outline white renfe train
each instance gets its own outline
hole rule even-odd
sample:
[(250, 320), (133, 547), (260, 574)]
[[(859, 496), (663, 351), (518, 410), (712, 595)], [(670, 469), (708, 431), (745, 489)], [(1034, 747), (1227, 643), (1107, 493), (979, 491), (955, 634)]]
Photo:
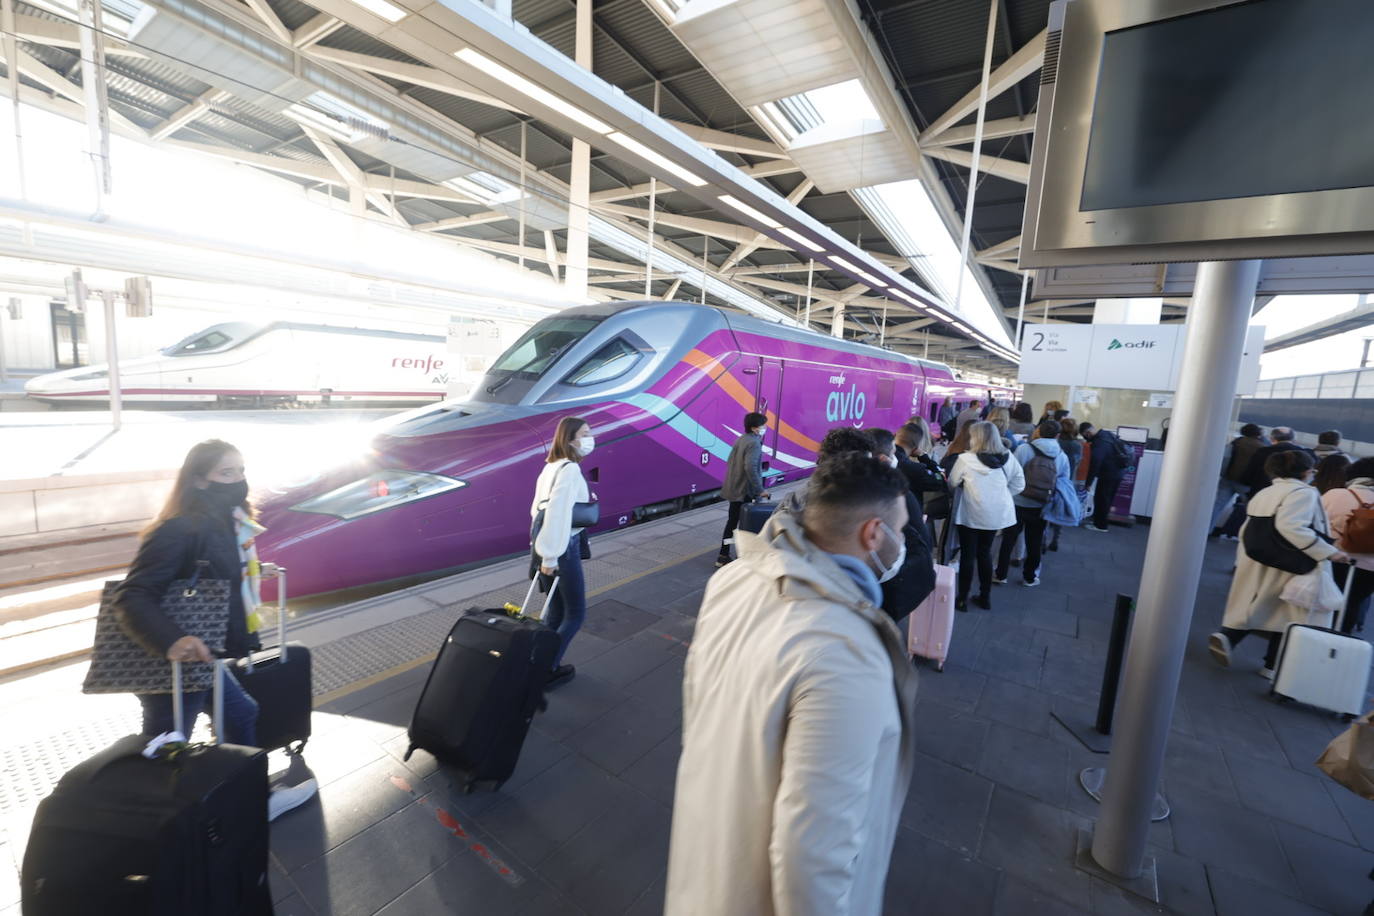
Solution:
[[(152, 355), (119, 362), (121, 397), (129, 402), (259, 407), (338, 403), (426, 403), (443, 399), (450, 377), (445, 337), (405, 332), (278, 321), (267, 323), (234, 322), (212, 325)], [(90, 403), (110, 400), (108, 366), (101, 364), (36, 376), (24, 386), (28, 397), (52, 403)]]

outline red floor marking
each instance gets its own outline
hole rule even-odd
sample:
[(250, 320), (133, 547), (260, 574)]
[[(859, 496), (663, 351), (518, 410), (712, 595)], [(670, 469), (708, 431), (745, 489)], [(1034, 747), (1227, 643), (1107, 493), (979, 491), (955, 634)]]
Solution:
[(410, 794), (414, 794), (413, 788), (408, 781), (400, 777), (399, 777), (393, 775), (389, 777), (392, 784), (399, 789)]
[[(518, 887), (524, 883), (524, 879), (497, 857), (483, 844), (472, 841), (467, 848), (475, 854), (501, 878), (513, 887)], [(469, 835), (460, 822), (444, 808), (436, 808), (436, 818), (441, 825), (459, 839), (468, 839)], [(412, 791), (406, 780), (392, 775), (389, 780), (398, 788), (408, 792)], [(425, 803), (425, 799), (420, 799), (420, 803)]]

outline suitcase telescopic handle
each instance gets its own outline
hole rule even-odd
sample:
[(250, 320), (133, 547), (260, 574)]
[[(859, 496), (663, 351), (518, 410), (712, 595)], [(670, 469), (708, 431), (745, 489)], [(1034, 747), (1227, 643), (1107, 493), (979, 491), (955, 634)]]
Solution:
[[(278, 644), (280, 648), (280, 659), (283, 664), (288, 660), (288, 652), (286, 626), (287, 617), (286, 604), (287, 572), (286, 568), (274, 563), (264, 562), (261, 566), (261, 574), (265, 576), (273, 576), (277, 579), (278, 635)], [(251, 651), (246, 658), (246, 671), (251, 674), (254, 668)]]
[[(224, 660), (215, 657), (213, 664), (214, 670), (212, 693), (212, 712), (214, 744), (223, 743), (220, 734), (224, 727), (223, 712), (223, 679), (225, 675)], [(190, 736), (185, 724), (182, 670), (180, 661), (171, 661), (172, 669), (173, 690), (172, 694), (174, 729), (189, 740)]]
[[(555, 576), (537, 619), (541, 622), (546, 619), (547, 613), (560, 580), (558, 576)], [(539, 580), (539, 573), (531, 581), (531, 583), (521, 607), (520, 614), (525, 615), (533, 596)]]

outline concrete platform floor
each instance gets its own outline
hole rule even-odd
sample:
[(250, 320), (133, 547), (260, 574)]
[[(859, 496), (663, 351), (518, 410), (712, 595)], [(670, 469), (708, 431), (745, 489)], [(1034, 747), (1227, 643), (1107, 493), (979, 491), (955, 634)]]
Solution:
[[(921, 664), (917, 766), (886, 885), (888, 913), (977, 914), (1358, 914), (1374, 896), (1374, 807), (1324, 778), (1311, 763), (1344, 725), (1321, 711), (1270, 702), (1256, 670), (1262, 645), (1242, 645), (1232, 670), (1219, 670), (1206, 654), (1205, 639), (1220, 617), (1234, 545), (1210, 544), (1170, 742), (1165, 787), (1174, 814), (1150, 831), (1166, 908), (1157, 908), (1073, 867), (1076, 830), (1091, 825), (1097, 806), (1077, 785), (1079, 771), (1109, 759), (1089, 752), (1049, 715), (1054, 707), (1090, 715), (1097, 693), (1115, 593), (1135, 593), (1148, 527), (1064, 533), (1062, 551), (1047, 555), (1042, 587), (997, 586), (992, 610), (958, 615), (951, 659), (943, 674)], [(639, 916), (661, 912), (674, 777), (680, 740), (680, 677), (723, 509), (713, 506), (678, 518), (656, 538), (649, 527), (589, 563), (589, 572), (624, 555), (670, 554), (698, 541), (706, 551), (669, 566), (647, 556), (642, 571), (601, 585), (570, 655), (579, 677), (550, 695), (549, 709), (537, 718), (515, 775), (499, 793), (461, 795), (445, 770), (423, 751), (403, 763), (406, 724), (428, 668), (422, 656), (323, 693), (304, 761), (323, 785), (319, 799), (273, 824), (272, 884), (279, 914), (583, 914)], [(452, 618), (469, 604), (460, 585), (449, 585), (446, 604), (407, 619)], [(337, 640), (381, 640), (389, 629), (363, 630), (335, 621)], [(12, 874), (0, 875), (0, 916), (18, 914)], [(13, 858), (21, 856), (22, 832), (8, 834)], [(467, 594), (492, 587), (495, 570)]]

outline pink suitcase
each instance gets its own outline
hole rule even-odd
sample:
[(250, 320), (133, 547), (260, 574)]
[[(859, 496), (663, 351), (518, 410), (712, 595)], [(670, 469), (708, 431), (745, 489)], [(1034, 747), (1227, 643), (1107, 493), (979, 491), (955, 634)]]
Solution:
[(908, 651), (914, 657), (918, 656), (933, 660), (937, 671), (942, 671), (948, 652), (953, 629), (956, 586), (956, 568), (951, 566), (935, 565), (936, 581), (934, 591), (913, 611), (908, 620), (909, 635), (908, 642)]

